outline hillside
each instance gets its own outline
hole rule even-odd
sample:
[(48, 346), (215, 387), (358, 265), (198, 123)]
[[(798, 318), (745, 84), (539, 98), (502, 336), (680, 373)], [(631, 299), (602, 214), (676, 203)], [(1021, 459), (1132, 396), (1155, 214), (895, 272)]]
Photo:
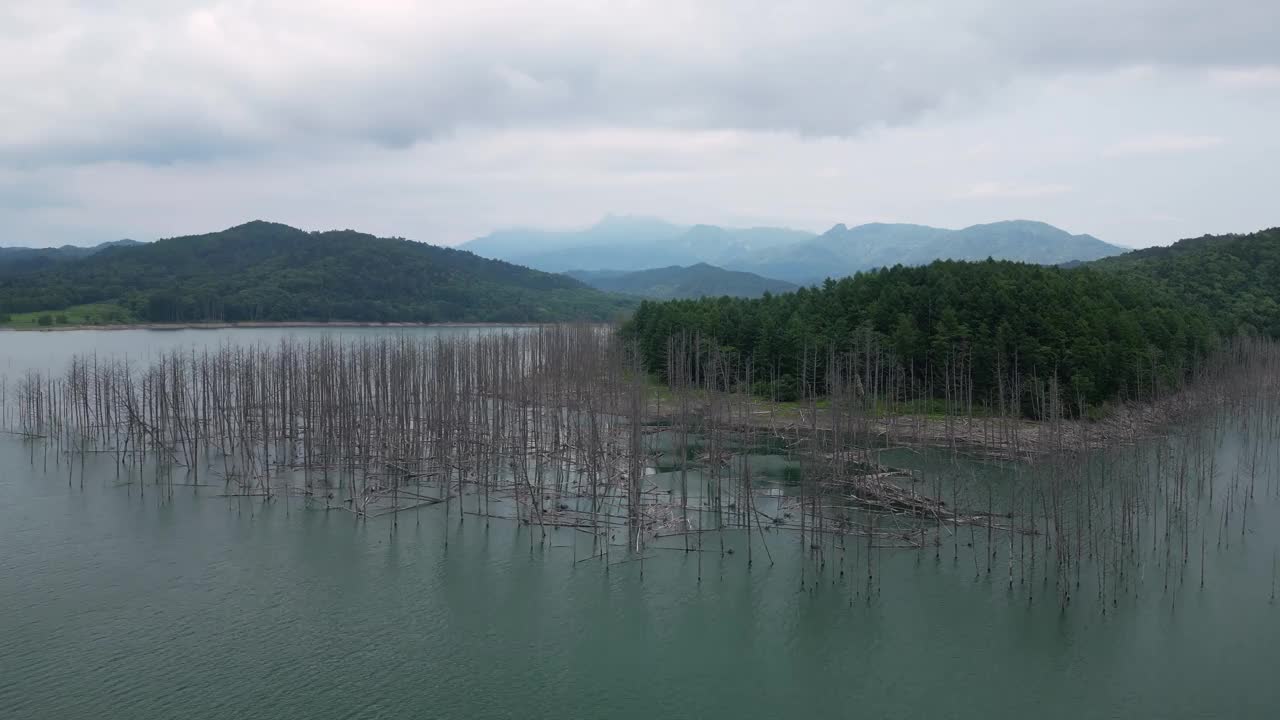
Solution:
[(1139, 275), (1160, 283), (1187, 301), (1208, 310), (1218, 330), (1225, 335), (1261, 333), (1273, 337), (1280, 337), (1280, 226), (1249, 234), (1235, 234), (1184, 239), (1172, 245), (1139, 250), (1095, 263), (1098, 268)]
[(166, 239), (143, 245), (111, 248), (34, 273), (0, 278), (0, 314), (54, 310), (96, 303), (117, 303), (136, 318), (156, 322), (216, 320), (235, 321), (338, 320), (371, 321), (489, 321), (500, 322), (608, 319), (629, 305), (569, 278), (482, 258), (467, 252), (398, 239), (377, 237), (352, 231), (307, 232), (279, 224), (255, 221), (217, 233)]
[(710, 225), (680, 226), (653, 219), (609, 217), (589, 229), (561, 232), (526, 230), (501, 231), (466, 243), (461, 247), (480, 254), (555, 272), (574, 270), (612, 270), (632, 272), (657, 266), (684, 266), (705, 263), (731, 270), (749, 272), (801, 284), (810, 284), (875, 268), (899, 265), (923, 265), (939, 259), (980, 260), (988, 257), (1050, 265), (1073, 261), (1087, 261), (1122, 253), (1122, 249), (1087, 235), (1074, 235), (1045, 223), (1022, 220), (992, 223), (951, 230), (920, 225), (873, 223), (850, 228), (840, 223), (821, 235), (779, 228), (724, 228)]
[(1137, 397), (1149, 391), (1154, 381), (1167, 387), (1198, 357), (1218, 342), (1207, 311), (1187, 304), (1164, 287), (1141, 276), (1107, 272), (1087, 267), (1072, 270), (1006, 261), (938, 261), (923, 267), (894, 266), (786, 294), (752, 300), (726, 298), (642, 303), (623, 332), (639, 341), (652, 371), (663, 371), (668, 337), (683, 332), (700, 334), (753, 359), (761, 377), (779, 377), (783, 400), (795, 395), (800, 377), (821, 377), (829, 351), (877, 353), (874, 363), (894, 362), (908, 386), (931, 389), (936, 398), (959, 371), (973, 386), (974, 399), (980, 403), (1019, 383), (1028, 390), (1055, 374), (1066, 397), (1073, 403), (1097, 404), (1116, 397)]
[(737, 297), (759, 297), (766, 293), (788, 292), (797, 289), (796, 285), (750, 273), (727, 270), (703, 263), (685, 267), (675, 266), (632, 272), (604, 271), (572, 271), (567, 274), (599, 290), (655, 299), (670, 299), (726, 296)]

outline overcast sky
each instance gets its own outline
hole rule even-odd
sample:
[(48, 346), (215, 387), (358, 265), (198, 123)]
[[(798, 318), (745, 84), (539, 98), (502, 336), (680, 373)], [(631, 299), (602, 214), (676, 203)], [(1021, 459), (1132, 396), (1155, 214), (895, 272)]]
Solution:
[(583, 227), (609, 212), (727, 225), (779, 225), (821, 231), (838, 222), (901, 221), (952, 227), (1002, 219), (1032, 218), (1124, 245), (1151, 245), (1210, 232), (1250, 231), (1280, 224), (1280, 3), (1273, 0), (972, 0), (580, 2), (397, 1), (8, 0), (0, 4), (0, 245), (90, 244), (121, 237), (145, 239), (217, 230), (252, 219), (276, 220), (308, 229), (350, 228), (450, 245), (505, 226)]

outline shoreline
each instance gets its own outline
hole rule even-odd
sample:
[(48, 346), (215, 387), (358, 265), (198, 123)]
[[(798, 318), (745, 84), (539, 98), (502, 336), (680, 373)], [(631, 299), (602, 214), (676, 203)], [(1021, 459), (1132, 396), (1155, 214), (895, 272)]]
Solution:
[[(921, 414), (892, 414), (853, 418), (856, 424), (843, 426), (841, 434), (850, 438), (862, 438), (875, 447), (950, 448), (982, 460), (1029, 461), (1061, 453), (1102, 448), (1116, 443), (1127, 445), (1162, 435), (1169, 426), (1191, 421), (1215, 403), (1215, 394), (1186, 389), (1155, 401), (1122, 402), (1112, 406), (1107, 416), (1093, 421), (1066, 417), (1052, 420), (993, 415), (944, 417)], [(790, 441), (830, 432), (836, 427), (830, 408), (797, 406), (752, 398), (747, 405), (733, 408), (729, 402), (718, 403), (718, 411), (708, 416), (705, 398), (697, 399), (688, 407), (699, 423), (733, 432), (761, 432), (776, 438)], [(679, 416), (679, 409), (671, 399), (649, 400), (644, 419), (650, 425), (664, 425)]]
[(241, 329), (293, 328), (428, 328), (432, 327), (447, 328), (464, 328), (539, 327), (556, 323), (502, 322), (440, 322), (430, 323), (408, 322), (319, 321), (252, 321), (246, 322), (172, 323), (129, 323), (98, 325), (70, 325), (35, 327), (0, 327), (0, 332), (45, 332), (142, 330), (159, 331)]

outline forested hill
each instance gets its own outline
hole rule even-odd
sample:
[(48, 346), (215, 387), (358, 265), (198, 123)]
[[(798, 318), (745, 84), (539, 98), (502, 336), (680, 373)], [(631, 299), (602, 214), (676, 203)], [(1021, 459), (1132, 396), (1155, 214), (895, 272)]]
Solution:
[(605, 294), (568, 277), (536, 271), (457, 250), (349, 231), (308, 232), (280, 224), (256, 221), (216, 233), (166, 239), (143, 245), (111, 248), (43, 271), (0, 278), (0, 314), (54, 310), (90, 303), (112, 302), (123, 306), (134, 318), (157, 322), (221, 320), (230, 321), (344, 320), (361, 321), (482, 321), (505, 322), (610, 319), (630, 303)]
[(759, 297), (767, 292), (774, 293), (785, 292), (798, 289), (794, 284), (761, 276), (753, 273), (732, 271), (704, 263), (700, 263), (686, 267), (675, 266), (631, 272), (607, 271), (571, 271), (566, 274), (601, 290), (657, 299), (712, 297), (724, 295), (735, 297)]
[(1280, 226), (1250, 234), (1210, 235), (1180, 241), (1170, 246), (1149, 248), (1098, 261), (1097, 267), (1123, 273), (1134, 273), (1159, 282), (1185, 301), (1206, 308), (1223, 334), (1258, 333), (1280, 338)]
[(1260, 333), (1280, 338), (1280, 232), (1274, 229), (1248, 235), (1200, 238), (1069, 269), (1000, 261), (969, 262), (941, 261), (922, 267), (896, 267), (860, 274), (814, 288), (755, 300), (711, 299), (643, 303), (623, 331), (638, 340), (651, 370), (664, 372), (668, 338), (680, 333), (696, 334), (754, 362), (759, 377), (777, 378), (772, 390), (781, 397), (796, 395), (806, 382), (816, 383), (828, 352), (872, 352), (938, 394), (958, 368), (971, 379), (977, 402), (1025, 377), (1054, 378), (1064, 397), (1096, 404), (1118, 398), (1147, 396), (1153, 387), (1174, 385), (1208, 352), (1230, 335)]

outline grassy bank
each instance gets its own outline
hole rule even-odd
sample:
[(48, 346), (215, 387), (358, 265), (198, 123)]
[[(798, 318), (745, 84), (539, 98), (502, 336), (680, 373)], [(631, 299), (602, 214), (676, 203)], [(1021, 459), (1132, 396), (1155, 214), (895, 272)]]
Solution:
[(0, 316), (0, 327), (16, 329), (46, 329), (58, 327), (120, 325), (136, 323), (138, 319), (122, 306), (112, 303), (95, 303), (68, 307), (61, 310), (6, 314)]

